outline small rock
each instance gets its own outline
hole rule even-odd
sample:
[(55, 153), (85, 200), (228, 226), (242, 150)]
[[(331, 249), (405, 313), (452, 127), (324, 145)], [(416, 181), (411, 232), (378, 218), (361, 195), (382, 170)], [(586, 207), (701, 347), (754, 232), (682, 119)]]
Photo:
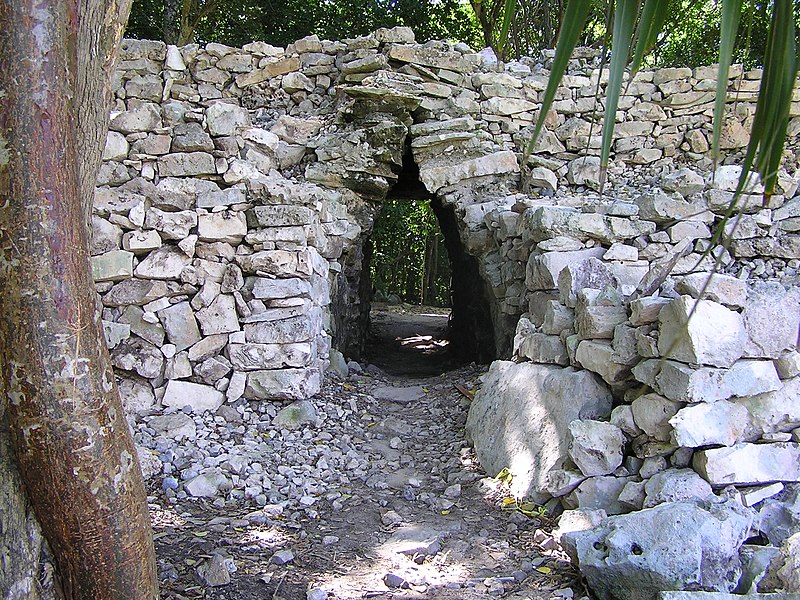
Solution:
[(281, 550), (272, 555), (270, 562), (277, 565), (284, 565), (293, 562), (294, 556), (291, 550)]

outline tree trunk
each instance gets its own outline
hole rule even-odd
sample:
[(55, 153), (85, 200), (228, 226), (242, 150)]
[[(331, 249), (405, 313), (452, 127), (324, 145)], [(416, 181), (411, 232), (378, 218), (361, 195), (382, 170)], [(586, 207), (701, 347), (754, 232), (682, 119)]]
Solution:
[(115, 4), (97, 0), (0, 0), (0, 166), (0, 333), (0, 426), (3, 440), (0, 449), (0, 479), (11, 482), (11, 494), (0, 497), (0, 550), (20, 545), (24, 552), (0, 556), (0, 596), (12, 598), (37, 598), (38, 592), (38, 532), (26, 514), (28, 501), (55, 556), (57, 577), (66, 599), (150, 600), (158, 597), (152, 538), (139, 464), (117, 392), (104, 343), (89, 264), (87, 220), (93, 194), (95, 174), (105, 134), (106, 95), (116, 47), (130, 3)]
[(163, 39), (166, 44), (177, 44), (180, 36), (180, 24), (181, 4), (180, 0), (164, 0), (163, 27)]

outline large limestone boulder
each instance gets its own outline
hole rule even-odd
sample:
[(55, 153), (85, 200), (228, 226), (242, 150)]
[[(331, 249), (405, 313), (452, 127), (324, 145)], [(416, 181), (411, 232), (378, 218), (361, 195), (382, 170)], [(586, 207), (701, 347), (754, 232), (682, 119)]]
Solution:
[(489, 474), (494, 475), (507, 466), (513, 475), (511, 490), (514, 495), (540, 501), (547, 500), (547, 477), (550, 472), (561, 468), (569, 457), (567, 452), (569, 424), (577, 419), (598, 419), (607, 417), (611, 409), (612, 398), (608, 389), (595, 374), (570, 368), (526, 363), (517, 364), (507, 361), (495, 361), (491, 366), (481, 390), (477, 393), (469, 412), (467, 423), (467, 433), (474, 445), (481, 465)]
[(647, 510), (609, 518), (594, 529), (567, 533), (562, 538), (565, 548), (579, 568), (593, 592), (602, 600), (650, 600), (664, 590), (702, 590), (728, 592), (734, 589), (741, 573), (738, 550), (748, 536), (752, 520), (752, 514), (735, 501), (730, 500), (722, 503), (702, 502), (680, 502), (666, 503)]

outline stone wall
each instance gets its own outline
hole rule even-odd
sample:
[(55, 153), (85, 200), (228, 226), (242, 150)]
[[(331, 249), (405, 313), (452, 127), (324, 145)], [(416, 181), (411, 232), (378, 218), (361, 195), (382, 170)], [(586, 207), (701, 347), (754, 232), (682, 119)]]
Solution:
[[(492, 370), (536, 367), (530, 375), (548, 389), (545, 374), (561, 377), (561, 397), (591, 389), (590, 407), (565, 413), (555, 443), (561, 450), (541, 474), (515, 480), (530, 495), (564, 497), (568, 506), (621, 506), (618, 492), (625, 490), (625, 511), (648, 502), (644, 475), (693, 465), (713, 486), (798, 480), (800, 475), (723, 477), (716, 465), (738, 463), (740, 457), (773, 452), (797, 462), (797, 407), (772, 418), (764, 406), (796, 396), (798, 305), (796, 292), (781, 292), (796, 282), (800, 251), (800, 197), (796, 196), (800, 102), (793, 102), (786, 165), (779, 175), (778, 192), (764, 205), (756, 178), (743, 198), (743, 214), (728, 226), (731, 242), (707, 255), (713, 228), (723, 220), (740, 170), (735, 164), (747, 139), (760, 72), (732, 68), (722, 146), (730, 156), (714, 174), (708, 150), (715, 81), (712, 67), (638, 72), (621, 98), (608, 186), (599, 194), (600, 116), (593, 98), (599, 73), (594, 51), (578, 50), (563, 83), (543, 137), (520, 176), (520, 162), (547, 80), (550, 55), (502, 65), (490, 53), (437, 41), (417, 46), (409, 29), (398, 28), (339, 43), (307, 37), (284, 49), (257, 42), (238, 49), (215, 44), (178, 48), (155, 42), (125, 40), (114, 83), (115, 100), (94, 210), (93, 264), (111, 353), (128, 410), (144, 413), (188, 405), (198, 412), (242, 399), (304, 399), (318, 392), (332, 344), (350, 357), (358, 355), (368, 309), (362, 247), (381, 204), (393, 186), (421, 185), (455, 224), (461, 249), (472, 258), (483, 288), (459, 290), (454, 312), (467, 332), (478, 310), (491, 312), (490, 356), (511, 356), (527, 365), (498, 364)], [(579, 462), (599, 438), (611, 445), (602, 470)], [(704, 292), (704, 280), (715, 259), (722, 273)], [(702, 292), (704, 296), (687, 333), (682, 323)], [(698, 414), (719, 429), (692, 430)], [(489, 471), (505, 460), (482, 457)]]

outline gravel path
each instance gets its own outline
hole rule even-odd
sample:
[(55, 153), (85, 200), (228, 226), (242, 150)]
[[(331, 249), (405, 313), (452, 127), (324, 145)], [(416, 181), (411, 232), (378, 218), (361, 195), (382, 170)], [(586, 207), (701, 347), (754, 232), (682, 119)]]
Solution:
[[(241, 403), (225, 406), (216, 414), (190, 415), (196, 431), (177, 440), (155, 430), (146, 416), (135, 427), (137, 443), (151, 449), (161, 460), (163, 472), (148, 480), (163, 598), (322, 600), (326, 599), (389, 598), (471, 599), (491, 596), (515, 599), (570, 598), (583, 594), (575, 573), (550, 533), (553, 521), (545, 515), (531, 517), (503, 505), (501, 483), (484, 477), (464, 436), (469, 391), (477, 388), (483, 368), (472, 365), (423, 379), (385, 376), (373, 367), (342, 380), (330, 380), (304, 410), (306, 422), (294, 429), (276, 424), (282, 420), (275, 403)], [(213, 495), (196, 497), (200, 479), (218, 490)]]

